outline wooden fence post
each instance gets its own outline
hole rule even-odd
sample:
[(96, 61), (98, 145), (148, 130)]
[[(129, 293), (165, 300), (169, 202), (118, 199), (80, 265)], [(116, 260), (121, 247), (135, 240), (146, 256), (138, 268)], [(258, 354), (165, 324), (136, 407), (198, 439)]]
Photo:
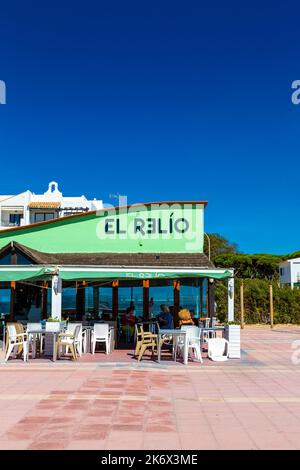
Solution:
[(273, 328), (274, 324), (274, 317), (273, 300), (273, 287), (271, 283), (269, 287), (270, 301), (270, 327)]
[(241, 329), (244, 329), (245, 324), (244, 319), (244, 283), (242, 279), (240, 287), (240, 297), (241, 315)]

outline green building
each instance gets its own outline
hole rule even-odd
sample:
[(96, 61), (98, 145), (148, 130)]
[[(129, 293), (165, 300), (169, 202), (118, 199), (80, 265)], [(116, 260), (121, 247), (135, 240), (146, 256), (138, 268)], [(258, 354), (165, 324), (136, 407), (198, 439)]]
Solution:
[(234, 283), (233, 270), (216, 268), (203, 252), (205, 201), (172, 201), (106, 208), (100, 211), (87, 213), (0, 231), (0, 313), (11, 321), (53, 317), (76, 319), (109, 319), (116, 320), (130, 302), (134, 302), (137, 315), (146, 319), (157, 313), (160, 304), (167, 304), (173, 309), (175, 326), (180, 306), (187, 307), (194, 311), (195, 316), (214, 315), (213, 285), (215, 280), (228, 279), (228, 319), (233, 320)]

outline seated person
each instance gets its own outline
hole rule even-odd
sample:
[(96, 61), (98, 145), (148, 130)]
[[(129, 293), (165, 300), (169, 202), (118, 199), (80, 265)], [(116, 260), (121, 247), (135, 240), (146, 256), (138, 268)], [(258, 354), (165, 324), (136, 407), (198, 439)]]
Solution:
[(134, 326), (136, 322), (136, 319), (134, 313), (134, 306), (132, 302), (129, 307), (126, 310), (125, 314), (122, 315), (121, 318), (122, 329), (125, 336), (129, 335), (129, 337), (132, 337), (134, 333)]
[(192, 320), (193, 321), (195, 326), (199, 326), (199, 320), (197, 316), (195, 316), (195, 312), (194, 309), (191, 309), (190, 312)]
[(180, 327), (184, 325), (194, 325), (194, 321), (193, 320), (190, 311), (187, 309), (183, 309), (178, 312), (179, 319), (179, 325)]
[(174, 328), (173, 317), (168, 306), (166, 305), (161, 305), (161, 311), (159, 315), (158, 316), (158, 320), (160, 328), (165, 329), (172, 329)]

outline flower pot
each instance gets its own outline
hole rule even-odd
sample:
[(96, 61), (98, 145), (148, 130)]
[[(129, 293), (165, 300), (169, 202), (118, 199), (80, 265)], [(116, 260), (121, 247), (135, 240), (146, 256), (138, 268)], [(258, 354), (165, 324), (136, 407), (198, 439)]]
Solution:
[(224, 335), (225, 339), (227, 339), (229, 343), (229, 358), (240, 358), (241, 356), (240, 328), (240, 325), (225, 325)]

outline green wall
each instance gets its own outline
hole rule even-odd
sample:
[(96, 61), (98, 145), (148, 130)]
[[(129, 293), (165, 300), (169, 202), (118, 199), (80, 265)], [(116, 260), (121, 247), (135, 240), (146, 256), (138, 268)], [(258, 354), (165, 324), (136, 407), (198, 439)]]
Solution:
[(51, 253), (110, 252), (193, 252), (203, 252), (203, 235), (204, 229), (203, 224), (204, 204), (177, 204), (169, 205), (133, 206), (127, 211), (123, 209), (101, 211), (97, 214), (89, 213), (76, 217), (64, 219), (59, 219), (43, 225), (25, 227), (18, 230), (0, 232), (0, 248), (7, 245), (11, 240), (40, 251)]

